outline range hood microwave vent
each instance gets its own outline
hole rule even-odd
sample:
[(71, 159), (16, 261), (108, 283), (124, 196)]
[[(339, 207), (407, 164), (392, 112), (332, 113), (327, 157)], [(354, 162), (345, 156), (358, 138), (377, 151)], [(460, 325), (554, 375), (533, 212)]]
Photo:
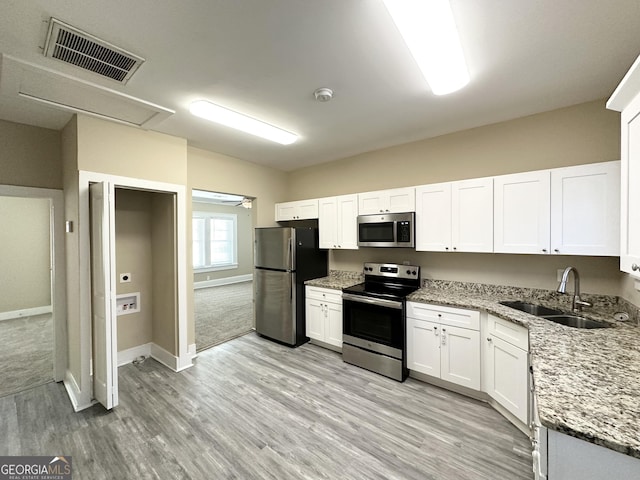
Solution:
[(50, 23), (44, 49), (44, 55), (101, 75), (123, 84), (127, 82), (144, 61), (144, 59), (127, 51), (60, 21), (52, 17)]

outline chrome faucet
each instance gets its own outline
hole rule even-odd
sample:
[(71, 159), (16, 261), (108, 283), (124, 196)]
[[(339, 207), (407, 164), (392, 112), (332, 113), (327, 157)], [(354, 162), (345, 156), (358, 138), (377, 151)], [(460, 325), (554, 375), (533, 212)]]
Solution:
[(561, 281), (556, 291), (560, 293), (566, 294), (566, 286), (568, 279), (569, 273), (573, 271), (574, 277), (574, 295), (572, 301), (572, 311), (580, 311), (584, 307), (590, 307), (593, 305), (591, 303), (584, 301), (580, 298), (580, 281), (578, 272), (575, 267), (569, 266), (564, 271), (561, 278)]

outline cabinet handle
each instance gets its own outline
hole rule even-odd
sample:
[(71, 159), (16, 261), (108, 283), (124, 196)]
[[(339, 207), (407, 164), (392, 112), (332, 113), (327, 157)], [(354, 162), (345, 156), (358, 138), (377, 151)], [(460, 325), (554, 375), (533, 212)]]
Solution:
[(543, 248), (542, 251), (544, 253), (548, 252), (547, 251), (547, 249)]
[(554, 251), (555, 253), (559, 253), (559, 249), (554, 249)]
[(439, 327), (435, 326), (433, 327), (435, 336), (438, 336), (438, 328)]
[(487, 341), (490, 342), (492, 342), (492, 338), (491, 337), (487, 337)]
[(382, 209), (379, 210), (380, 213), (384, 213), (384, 210)]
[(442, 345), (445, 346), (446, 344), (446, 329), (443, 328), (442, 331)]
[(445, 247), (445, 250), (449, 250), (449, 247)]
[(390, 212), (390, 210), (388, 209), (385, 210), (386, 212)]
[(457, 250), (457, 247), (454, 246), (453, 249), (454, 251)]
[(631, 267), (632, 269), (632, 271), (638, 271), (640, 270), (640, 266), (638, 264), (634, 263), (633, 263)]
[(338, 248), (341, 248), (340, 244), (339, 246), (338, 244)]

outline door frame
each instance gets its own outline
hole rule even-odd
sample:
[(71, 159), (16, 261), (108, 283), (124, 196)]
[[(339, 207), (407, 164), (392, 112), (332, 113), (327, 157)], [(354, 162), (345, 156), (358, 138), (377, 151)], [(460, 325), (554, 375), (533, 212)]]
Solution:
[(65, 247), (64, 234), (65, 230), (64, 211), (64, 194), (62, 190), (32, 187), (4, 185), (0, 185), (0, 196), (30, 198), (43, 198), (49, 200), (51, 216), (50, 227), (50, 247), (51, 277), (50, 281), (53, 327), (53, 379), (57, 382), (63, 381), (65, 376), (67, 360), (66, 288)]
[[(174, 371), (180, 371), (193, 366), (192, 359), (195, 355), (195, 343), (191, 348), (188, 344), (187, 309), (187, 243), (186, 220), (187, 205), (186, 186), (182, 185), (80, 170), (79, 175), (79, 212), (78, 228), (80, 243), (80, 258), (90, 259), (90, 226), (89, 187), (91, 183), (106, 182), (110, 184), (110, 194), (114, 193), (116, 188), (123, 188), (154, 192), (176, 194), (176, 232), (177, 308), (177, 353)], [(80, 318), (85, 327), (83, 331), (87, 333), (81, 337), (81, 363), (88, 367), (92, 362), (91, 344), (92, 340), (91, 323), (91, 266), (88, 260), (80, 263), (80, 289), (79, 296)], [(81, 368), (82, 384), (92, 386), (91, 373), (90, 368)], [(115, 264), (112, 260), (111, 273), (115, 279)], [(117, 354), (113, 360), (117, 363)], [(90, 398), (93, 399), (93, 391)]]

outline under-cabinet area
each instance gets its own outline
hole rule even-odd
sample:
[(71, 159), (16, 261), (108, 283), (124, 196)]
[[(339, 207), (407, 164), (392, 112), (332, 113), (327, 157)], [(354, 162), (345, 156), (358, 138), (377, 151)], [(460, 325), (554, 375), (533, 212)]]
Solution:
[(116, 294), (124, 296), (138, 294), (138, 311), (117, 315), (117, 337), (118, 365), (129, 363), (137, 357), (152, 355), (162, 361), (177, 355), (177, 318), (175, 248), (175, 199), (174, 194), (115, 188), (115, 232)]

